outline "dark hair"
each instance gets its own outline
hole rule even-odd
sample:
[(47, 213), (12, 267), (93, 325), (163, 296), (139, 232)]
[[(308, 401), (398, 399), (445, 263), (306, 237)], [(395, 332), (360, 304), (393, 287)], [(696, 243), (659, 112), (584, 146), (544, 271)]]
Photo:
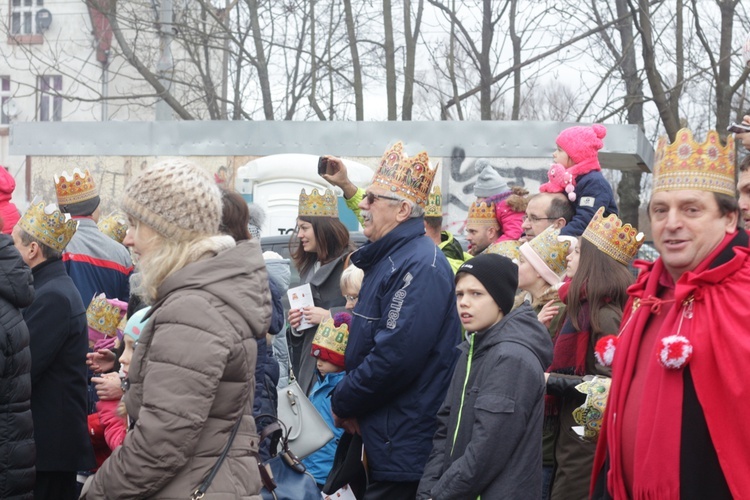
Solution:
[(566, 224), (570, 222), (575, 214), (575, 206), (565, 195), (562, 194), (553, 196), (546, 216), (553, 219), (564, 218), (566, 222)]
[(610, 304), (622, 310), (628, 300), (627, 289), (633, 282), (634, 278), (628, 267), (601, 251), (592, 243), (586, 239), (580, 238), (580, 249), (579, 266), (571, 282), (567, 297), (567, 312), (575, 329), (580, 331), (583, 318), (580, 317), (583, 310), (582, 298), (588, 300), (591, 331), (601, 331), (599, 316), (601, 309)]
[(746, 154), (740, 163), (739, 167), (739, 171), (741, 172), (745, 172), (749, 170), (750, 170), (750, 154)]
[(232, 236), (237, 242), (252, 239), (251, 235), (248, 229), (249, 216), (249, 212), (247, 204), (242, 196), (237, 192), (221, 189), (222, 199), (222, 219), (220, 225), (220, 229), (222, 233)]
[(34, 242), (40, 247), (42, 255), (45, 259), (50, 260), (62, 259), (62, 251), (55, 250), (44, 243), (38, 239), (28, 234), (24, 229), (19, 227), (19, 234), (21, 241), (24, 246), (27, 246)]
[(442, 230), (442, 226), (443, 218), (442, 216), (438, 217), (426, 217), (424, 218), (425, 222), (425, 224), (431, 228), (432, 229), (437, 231), (441, 231)]
[(312, 224), (317, 251), (315, 253), (305, 252), (295, 232), (289, 243), (290, 254), (300, 274), (306, 274), (314, 265), (318, 260), (323, 264), (327, 263), (352, 250), (350, 243), (349, 231), (338, 218), (326, 217), (299, 216), (298, 220)]

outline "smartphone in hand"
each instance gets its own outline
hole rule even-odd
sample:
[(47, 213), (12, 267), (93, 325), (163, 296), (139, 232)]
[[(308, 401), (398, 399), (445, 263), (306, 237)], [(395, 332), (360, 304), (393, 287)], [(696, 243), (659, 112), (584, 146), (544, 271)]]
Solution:
[(750, 132), (750, 125), (743, 123), (739, 124), (735, 123), (732, 123), (727, 129), (727, 131), (733, 133), (737, 134), (741, 134)]
[(322, 176), (323, 175), (327, 173), (328, 159), (324, 156), (320, 156), (318, 160), (318, 175)]

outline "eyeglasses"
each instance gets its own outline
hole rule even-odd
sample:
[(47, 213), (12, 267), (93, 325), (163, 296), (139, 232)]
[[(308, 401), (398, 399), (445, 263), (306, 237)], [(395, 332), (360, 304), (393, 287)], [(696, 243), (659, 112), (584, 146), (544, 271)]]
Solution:
[(358, 295), (344, 295), (344, 298), (349, 302), (356, 302), (358, 299)]
[(382, 195), (378, 195), (370, 192), (367, 192), (365, 196), (369, 205), (373, 204), (376, 200), (380, 199), (384, 199), (394, 201), (401, 201), (401, 199), (395, 197)]
[(532, 222), (532, 223), (536, 223), (543, 220), (555, 220), (558, 218), (544, 217), (538, 217), (534, 215), (525, 215), (524, 214), (523, 219), (524, 222), (528, 220)]

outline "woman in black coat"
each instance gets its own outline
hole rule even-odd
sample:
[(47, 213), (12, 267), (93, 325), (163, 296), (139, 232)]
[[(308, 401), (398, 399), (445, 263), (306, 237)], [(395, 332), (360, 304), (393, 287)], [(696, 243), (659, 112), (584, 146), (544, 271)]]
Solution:
[(0, 418), (0, 498), (24, 499), (33, 497), (35, 474), (34, 466), (36, 457), (31, 409), (31, 355), (29, 345), (29, 333), (20, 310), (32, 303), (34, 295), (31, 272), (15, 248), (11, 237), (3, 234), (0, 239), (0, 334)]

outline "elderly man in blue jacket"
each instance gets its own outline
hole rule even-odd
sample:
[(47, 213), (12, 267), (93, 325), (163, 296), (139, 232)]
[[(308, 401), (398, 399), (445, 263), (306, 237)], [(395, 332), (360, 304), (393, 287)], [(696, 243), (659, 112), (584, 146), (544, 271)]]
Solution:
[(446, 393), (458, 354), (456, 347), (460, 342), (460, 324), (457, 312), (453, 274), (445, 256), (425, 234), (423, 216), (425, 205), (435, 173), (425, 152), (413, 157), (407, 157), (400, 142), (385, 153), (380, 166), (359, 205), (365, 234), (370, 242), (352, 254), (351, 261), (366, 272), (358, 300), (353, 312), (352, 330), (345, 356), (346, 374), (332, 395), (332, 407), (338, 426), (362, 435), (369, 468), (369, 483), (364, 499), (413, 499), (431, 449), (431, 443), (436, 427), (436, 415)]

